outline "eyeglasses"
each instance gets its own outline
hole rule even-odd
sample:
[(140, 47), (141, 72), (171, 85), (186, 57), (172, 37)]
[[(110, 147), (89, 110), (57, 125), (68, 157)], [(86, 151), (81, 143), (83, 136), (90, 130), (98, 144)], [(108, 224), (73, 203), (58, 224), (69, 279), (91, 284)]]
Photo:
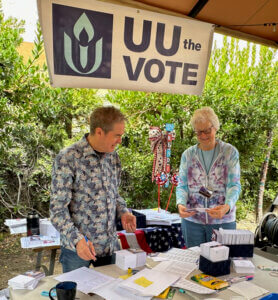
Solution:
[(207, 135), (210, 134), (212, 130), (213, 126), (213, 124), (211, 127), (205, 130), (195, 131), (194, 129), (194, 131), (197, 136), (201, 136), (203, 132), (206, 136)]

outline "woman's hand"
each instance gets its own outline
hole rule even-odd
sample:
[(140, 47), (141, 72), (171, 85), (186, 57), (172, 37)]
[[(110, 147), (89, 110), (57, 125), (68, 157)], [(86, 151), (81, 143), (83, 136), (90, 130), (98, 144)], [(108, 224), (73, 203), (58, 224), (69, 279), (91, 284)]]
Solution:
[(230, 206), (227, 204), (223, 204), (225, 205), (220, 205), (206, 210), (210, 217), (217, 219), (222, 219), (225, 214), (230, 210)]
[(192, 216), (196, 214), (196, 211), (193, 211), (187, 212), (187, 210), (185, 206), (181, 204), (179, 204), (178, 207), (178, 209), (180, 217), (185, 218), (191, 217)]

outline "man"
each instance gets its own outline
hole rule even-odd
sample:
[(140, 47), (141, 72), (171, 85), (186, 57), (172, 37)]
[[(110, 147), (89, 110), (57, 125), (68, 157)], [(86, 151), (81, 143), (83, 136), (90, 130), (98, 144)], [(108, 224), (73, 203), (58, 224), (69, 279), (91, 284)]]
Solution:
[(90, 133), (85, 135), (81, 140), (60, 152), (55, 159), (52, 172), (52, 178), (50, 212), (51, 222), (61, 234), (61, 252), (60, 261), (63, 267), (63, 272), (67, 272), (84, 266), (89, 267), (91, 263), (96, 266), (114, 263), (113, 251), (118, 249), (118, 241), (116, 231), (116, 215), (121, 218), (123, 228), (130, 232), (134, 232), (136, 228), (136, 218), (128, 211), (125, 201), (118, 193), (121, 168), (119, 157), (115, 151), (116, 146), (121, 143), (125, 128), (125, 116), (117, 109), (110, 106), (95, 108), (90, 117)]

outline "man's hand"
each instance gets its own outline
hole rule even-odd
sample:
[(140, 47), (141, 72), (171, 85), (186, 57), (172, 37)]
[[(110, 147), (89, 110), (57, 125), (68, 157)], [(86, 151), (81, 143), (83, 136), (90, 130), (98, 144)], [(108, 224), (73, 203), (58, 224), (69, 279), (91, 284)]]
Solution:
[(84, 238), (78, 242), (76, 246), (76, 248), (78, 256), (84, 260), (88, 260), (86, 261), (92, 260), (96, 261), (96, 255), (94, 247), (91, 241), (86, 242), (85, 238)]
[(196, 214), (196, 211), (193, 211), (187, 212), (187, 210), (185, 206), (181, 204), (179, 204), (178, 207), (179, 214), (181, 218), (187, 218), (192, 216)]
[(211, 217), (217, 219), (222, 219), (225, 214), (230, 210), (230, 206), (227, 204), (223, 204), (225, 205), (220, 205), (213, 208), (208, 209), (207, 212), (210, 216)]
[(136, 229), (136, 217), (132, 214), (128, 212), (125, 212), (121, 217), (121, 222), (124, 229), (128, 232), (134, 232)]

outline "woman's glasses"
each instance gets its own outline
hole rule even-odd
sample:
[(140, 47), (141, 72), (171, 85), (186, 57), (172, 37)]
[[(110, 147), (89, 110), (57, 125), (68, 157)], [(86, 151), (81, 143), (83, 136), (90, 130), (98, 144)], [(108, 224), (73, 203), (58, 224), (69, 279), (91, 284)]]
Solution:
[(194, 131), (197, 136), (201, 136), (203, 132), (206, 136), (207, 135), (210, 134), (212, 130), (213, 126), (213, 124), (211, 127), (205, 130), (202, 130), (198, 131), (194, 130)]

